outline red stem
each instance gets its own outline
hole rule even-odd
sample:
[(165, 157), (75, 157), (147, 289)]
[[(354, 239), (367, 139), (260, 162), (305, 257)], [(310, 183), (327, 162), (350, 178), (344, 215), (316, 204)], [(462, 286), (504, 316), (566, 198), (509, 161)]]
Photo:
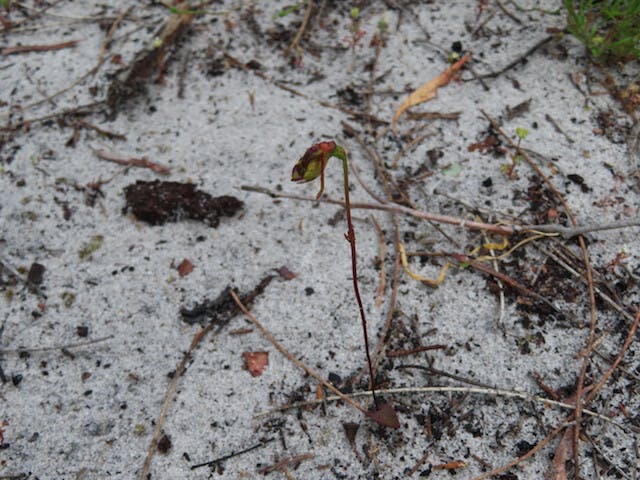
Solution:
[(375, 380), (369, 346), (366, 317), (359, 290), (357, 271), (356, 238), (351, 218), (351, 211), (349, 195), (348, 176), (348, 169), (346, 157), (343, 160), (344, 185), (345, 201), (345, 207), (348, 229), (345, 237), (350, 244), (352, 265), (352, 277), (355, 296), (358, 304), (363, 330), (366, 355), (370, 376), (370, 387), (375, 406), (378, 408), (378, 401), (375, 392)]

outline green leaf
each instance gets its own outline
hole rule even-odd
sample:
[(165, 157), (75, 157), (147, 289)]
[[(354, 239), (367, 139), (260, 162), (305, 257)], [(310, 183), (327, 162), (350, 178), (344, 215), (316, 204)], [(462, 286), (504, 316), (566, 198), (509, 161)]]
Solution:
[(79, 252), (79, 256), (81, 260), (89, 259), (92, 254), (93, 253), (100, 249), (103, 243), (104, 237), (101, 235), (95, 235), (84, 245)]
[(455, 177), (459, 175), (462, 172), (463, 168), (461, 164), (457, 163), (453, 163), (444, 169), (442, 171), (443, 174), (447, 176)]
[(170, 12), (174, 14), (181, 15), (203, 15), (208, 13), (207, 11), (201, 10), (195, 10), (181, 9), (173, 6), (165, 5)]
[(517, 127), (515, 131), (517, 136), (520, 140), (524, 140), (529, 134), (531, 132), (527, 129), (519, 127)]
[(304, 2), (298, 4), (286, 6), (276, 13), (273, 17), (274, 19), (278, 18), (282, 18), (290, 14), (295, 12), (300, 9)]
[(387, 32), (389, 28), (389, 24), (387, 20), (383, 16), (378, 22), (377, 27), (380, 33), (383, 34)]

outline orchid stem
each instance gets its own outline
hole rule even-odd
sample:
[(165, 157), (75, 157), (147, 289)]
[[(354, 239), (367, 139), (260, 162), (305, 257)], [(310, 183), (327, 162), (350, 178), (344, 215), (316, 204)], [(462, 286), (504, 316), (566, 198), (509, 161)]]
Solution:
[(344, 193), (345, 197), (345, 207), (348, 230), (345, 236), (350, 245), (351, 252), (352, 274), (354, 292), (358, 304), (363, 330), (366, 355), (370, 377), (370, 387), (375, 406), (378, 408), (378, 400), (375, 393), (375, 380), (370, 352), (369, 346), (367, 326), (366, 318), (364, 309), (359, 290), (357, 271), (356, 238), (351, 217), (351, 210), (349, 193), (348, 164), (346, 154), (341, 157), (343, 164)]

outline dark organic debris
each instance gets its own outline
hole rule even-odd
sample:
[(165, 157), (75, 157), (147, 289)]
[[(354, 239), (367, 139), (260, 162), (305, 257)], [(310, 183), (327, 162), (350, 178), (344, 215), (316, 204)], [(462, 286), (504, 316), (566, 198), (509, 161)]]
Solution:
[(166, 434), (164, 434), (160, 439), (158, 442), (158, 451), (163, 454), (164, 454), (168, 453), (172, 446), (172, 442), (170, 436)]
[(213, 227), (217, 227), (221, 216), (233, 216), (244, 204), (234, 196), (225, 196), (213, 197), (207, 193), (196, 189), (195, 185), (186, 183), (157, 181), (138, 181), (124, 188), (126, 203), (125, 211), (131, 211), (138, 219), (153, 225), (158, 225), (179, 220), (186, 218), (203, 221)]
[[(195, 324), (214, 323), (223, 325), (240, 311), (230, 294), (231, 287), (227, 286), (214, 300), (206, 300), (190, 309), (182, 308), (181, 313), (183, 321), (191, 325)], [(242, 296), (243, 302), (252, 302), (257, 296), (261, 294), (275, 276), (269, 275), (261, 280), (252, 291)]]
[(34, 286), (38, 286), (42, 284), (44, 275), (46, 269), (44, 265), (40, 264), (41, 263), (34, 262), (31, 266), (28, 273), (27, 277), (27, 281), (29, 285)]
[(147, 83), (154, 72), (158, 72), (165, 62), (167, 52), (177, 41), (186, 30), (194, 16), (190, 14), (174, 14), (166, 21), (154, 35), (154, 41), (149, 43), (144, 50), (138, 53), (131, 66), (120, 72), (112, 82), (109, 88), (106, 102), (109, 107), (111, 116), (117, 115), (119, 108), (138, 93), (144, 90)]
[(355, 441), (356, 437), (360, 424), (352, 422), (344, 422), (343, 425), (344, 431), (348, 441), (349, 441), (350, 445), (355, 446)]

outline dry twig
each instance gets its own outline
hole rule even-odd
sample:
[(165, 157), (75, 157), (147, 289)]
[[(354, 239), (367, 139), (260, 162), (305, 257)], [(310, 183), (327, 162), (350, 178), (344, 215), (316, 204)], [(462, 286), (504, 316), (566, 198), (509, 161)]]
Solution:
[[(375, 204), (363, 202), (351, 202), (351, 207), (355, 209), (367, 209), (385, 211), (392, 213), (402, 214), (425, 220), (452, 225), (473, 230), (483, 230), (497, 235), (508, 236), (526, 232), (545, 233), (551, 236), (560, 236), (567, 239), (590, 232), (636, 227), (640, 226), (640, 221), (619, 222), (610, 224), (595, 225), (573, 228), (555, 224), (527, 225), (505, 224), (489, 224), (481, 222), (472, 221), (450, 216), (422, 211), (393, 203), (383, 203)], [(273, 198), (284, 198), (303, 201), (344, 205), (344, 201), (327, 198), (318, 199), (314, 197), (310, 197), (280, 193), (262, 187), (243, 185), (240, 189), (268, 195)]]
[(0, 55), (7, 55), (23, 53), (36, 52), (42, 52), (62, 50), (63, 49), (73, 47), (81, 40), (69, 40), (71, 41), (62, 42), (57, 44), (43, 45), (21, 45), (10, 47), (5, 48), (0, 51)]
[[(571, 223), (573, 228), (578, 228), (577, 222), (569, 206), (563, 196), (551, 181), (531, 159), (527, 153), (520, 148), (520, 145), (504, 132), (498, 123), (485, 112), (481, 110), (482, 113), (492, 126), (511, 146), (543, 180), (562, 205)], [(586, 350), (589, 352), (593, 349), (597, 319), (595, 290), (589, 254), (584, 237), (578, 233), (578, 240), (583, 256), (583, 260), (585, 267), (589, 298), (590, 310), (590, 320), (589, 331)], [(580, 465), (579, 456), (579, 447), (580, 425), (582, 402), (582, 393), (587, 369), (590, 359), (590, 355), (584, 355), (580, 372), (578, 379), (576, 393), (576, 407), (575, 418), (576, 422), (574, 430), (573, 445), (574, 461), (576, 468)]]
[(290, 45), (285, 49), (285, 55), (289, 55), (289, 53), (297, 48), (300, 40), (305, 31), (309, 21), (313, 8), (313, 0), (307, 0), (307, 6), (304, 18), (299, 29)]
[[(147, 480), (150, 467), (160, 439), (168, 411), (174, 395), (178, 382), (185, 370), (188, 362), (192, 359), (193, 353), (199, 345), (205, 336), (217, 326), (216, 333), (220, 332), (239, 311), (234, 308), (229, 308), (221, 313), (220, 317), (210, 321), (206, 326), (197, 332), (193, 337), (188, 350), (177, 365), (173, 376), (169, 384), (157, 419), (152, 437), (140, 475), (140, 480)], [(244, 296), (245, 301), (251, 301), (257, 296), (262, 293), (273, 277), (268, 276), (263, 279), (258, 284), (251, 292)], [(235, 300), (238, 297), (230, 290)]]
[(230, 293), (233, 299), (243, 313), (254, 325), (274, 346), (281, 353), (289, 360), (334, 393), (340, 398), (362, 412), (366, 414), (367, 410), (348, 396), (343, 393), (319, 374), (307, 366), (289, 352), (248, 310), (240, 300), (235, 293), (231, 291)]
[(112, 153), (90, 147), (96, 156), (102, 159), (126, 166), (130, 166), (150, 169), (156, 173), (163, 175), (169, 175), (171, 170), (167, 167), (149, 160), (145, 157), (121, 157)]

